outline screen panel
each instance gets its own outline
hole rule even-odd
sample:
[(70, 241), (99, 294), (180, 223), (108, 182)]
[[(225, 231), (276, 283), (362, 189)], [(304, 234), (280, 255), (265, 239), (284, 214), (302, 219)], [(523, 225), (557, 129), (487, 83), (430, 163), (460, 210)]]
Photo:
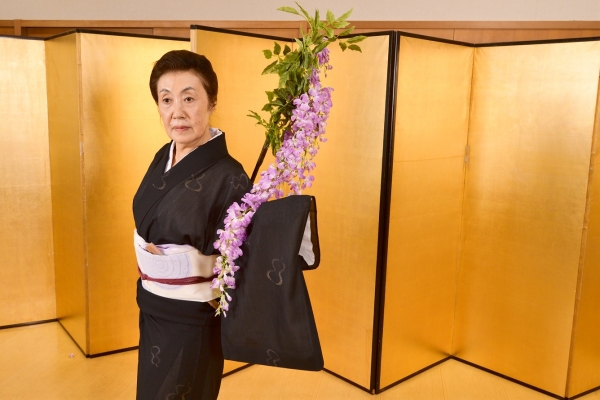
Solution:
[(25, 40), (14, 38), (0, 38), (0, 122), (0, 147), (4, 150), (0, 167), (0, 226), (2, 231), (0, 245), (0, 326), (37, 321), (56, 318), (55, 278), (53, 254), (50, 168), (48, 136), (47, 100), (44, 42), (36, 40)]
[(461, 358), (558, 395), (565, 395), (566, 380), (580, 250), (600, 60), (600, 44), (595, 42), (477, 48), (475, 55), (471, 117), (469, 138), (470, 161), (467, 167), (461, 257), (458, 285), (453, 353)]
[(189, 49), (189, 41), (183, 41), (110, 35), (79, 33), (81, 53), (81, 111), (84, 171), (85, 175), (85, 213), (89, 301), (90, 355), (138, 345), (138, 308), (135, 300), (137, 273), (135, 257), (132, 246), (134, 223), (132, 213), (133, 197), (155, 153), (170, 140), (166, 135), (148, 85), (149, 76), (154, 63), (165, 53), (171, 50)]
[(54, 257), (56, 280), (56, 311), (58, 320), (85, 353), (89, 353), (87, 329), (87, 274), (84, 239), (83, 170), (80, 155), (79, 63), (78, 51), (76, 34), (70, 34), (46, 41), (46, 66), (48, 98), (48, 114), (52, 200), (52, 212), (54, 247)]
[[(255, 120), (246, 116), (249, 110), (259, 112), (267, 99), (265, 92), (276, 87), (278, 80), (276, 75), (261, 75), (262, 71), (268, 64), (261, 50), (273, 47), (274, 41), (270, 39), (240, 35), (232, 33), (214, 32), (193, 28), (190, 35), (192, 40), (192, 51), (206, 56), (210, 61), (218, 77), (219, 87), (217, 106), (211, 117), (210, 125), (220, 129), (226, 133), (228, 152), (242, 164), (246, 173), (251, 176), (265, 139), (264, 132), (261, 127), (255, 124)], [(242, 363), (226, 360), (224, 370), (224, 374), (246, 365)], [(260, 170), (264, 170), (275, 159), (269, 151)]]
[(321, 264), (319, 268), (305, 273), (322, 345), (326, 368), (363, 387), (370, 389), (376, 276), (383, 148), (391, 35), (383, 34), (379, 36), (370, 36), (360, 44), (363, 53), (351, 51), (342, 52), (337, 45), (331, 46), (331, 64), (333, 68), (322, 81), (323, 85), (334, 88), (332, 95), (333, 104), (324, 143), (315, 159), (316, 165), (314, 186), (305, 193), (316, 195), (321, 253)]
[(383, 388), (448, 356), (451, 348), (463, 195), (465, 147), (467, 143), (473, 58), (474, 48), (402, 36), (400, 40), (396, 118), (386, 281), (380, 387)]
[(600, 386), (600, 342), (598, 338), (600, 334), (600, 222), (600, 176), (599, 172), (600, 164), (600, 159), (597, 155), (598, 137), (600, 133), (600, 85), (599, 87), (596, 108), (594, 135), (588, 192), (588, 212), (587, 229), (584, 229), (580, 270), (580, 280), (577, 296), (577, 307), (575, 311), (575, 321), (573, 333), (569, 371), (567, 396), (572, 397), (594, 388)]
[[(315, 185), (308, 193), (317, 196), (320, 238), (322, 251), (321, 267), (305, 274), (310, 293), (324, 355), (326, 368), (366, 388), (370, 387), (371, 356), (379, 201), (385, 108), (389, 35), (371, 37), (361, 44), (364, 54), (348, 52), (342, 55), (337, 47), (332, 48), (331, 58), (334, 68), (323, 83), (334, 88), (332, 112), (327, 131), (328, 140), (315, 160), (319, 166), (315, 172)], [(249, 109), (259, 111), (267, 100), (264, 91), (276, 88), (277, 75), (260, 75), (269, 61), (264, 58), (261, 50), (271, 48), (274, 40), (198, 30), (192, 36), (196, 51), (207, 56), (211, 61), (219, 77), (220, 89), (218, 105), (212, 123), (226, 131), (230, 153), (240, 161), (248, 172), (252, 170), (264, 139), (264, 131), (245, 115)], [(340, 201), (342, 193), (351, 193), (351, 201)], [(269, 157), (262, 166), (264, 170), (273, 158)], [(331, 290), (331, 282), (335, 282), (336, 290)]]

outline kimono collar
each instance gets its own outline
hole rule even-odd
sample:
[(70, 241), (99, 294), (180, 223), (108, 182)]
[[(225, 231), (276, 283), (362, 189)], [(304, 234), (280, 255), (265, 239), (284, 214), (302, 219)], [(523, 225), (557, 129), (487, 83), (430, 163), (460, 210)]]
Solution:
[(163, 154), (159, 155), (160, 159), (152, 171), (148, 171), (148, 179), (144, 186), (142, 194), (140, 193), (139, 199), (134, 208), (134, 216), (136, 221), (142, 222), (148, 217), (148, 213), (163, 196), (179, 183), (193, 174), (210, 166), (228, 155), (225, 137), (224, 133), (202, 145), (190, 153), (165, 173), (166, 164), (169, 159), (169, 152), (170, 146), (166, 145), (162, 150)]

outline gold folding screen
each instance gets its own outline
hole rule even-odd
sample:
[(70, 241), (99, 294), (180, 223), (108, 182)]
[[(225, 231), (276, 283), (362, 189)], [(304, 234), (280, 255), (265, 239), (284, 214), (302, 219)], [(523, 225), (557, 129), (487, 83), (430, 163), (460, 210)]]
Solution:
[[(382, 32), (362, 43), (363, 54), (332, 49), (332, 69), (323, 83), (335, 88), (327, 138), (318, 156), (315, 185), (308, 193), (317, 195), (322, 259), (321, 268), (306, 273), (327, 369), (368, 390), (379, 390), (451, 355), (561, 396), (574, 396), (600, 385), (600, 353), (599, 180), (593, 138), (600, 130), (598, 96), (600, 65), (600, 41), (474, 47)], [(189, 42), (78, 32), (41, 42), (0, 38), (0, 51), (13, 57), (0, 59), (1, 121), (19, 121), (0, 125), (0, 140), (7, 153), (0, 167), (0, 199), (6, 212), (0, 217), (5, 231), (1, 256), (0, 325), (57, 318), (86, 354), (92, 355), (137, 345), (136, 270), (131, 244), (132, 227), (131, 199), (155, 151), (167, 140), (146, 83), (153, 62), (168, 50), (188, 48)], [(211, 123), (227, 132), (229, 151), (251, 172), (263, 141), (262, 130), (246, 115), (249, 109), (259, 111), (277, 76), (259, 76), (267, 62), (260, 51), (273, 46), (273, 39), (194, 28), (191, 49), (209, 57), (220, 79), (219, 103)], [(391, 188), (388, 246), (384, 249), (386, 220), (386, 191)], [(227, 362), (226, 372), (240, 365)], [(377, 308), (384, 292), (384, 309)], [(378, 286), (385, 274), (385, 288)], [(385, 164), (391, 154), (394, 165)]]
[(556, 394), (565, 395), (587, 186), (600, 63), (600, 42), (583, 42), (477, 48), (475, 56), (471, 117), (469, 137), (470, 157), (467, 169), (453, 352), (458, 357)]
[(2, 233), (0, 243), (0, 326), (51, 319), (56, 318), (54, 287), (54, 265), (52, 243), (50, 172), (48, 149), (48, 131), (44, 41), (0, 37), (0, 146), (3, 150), (0, 165), (0, 225)]
[(386, 280), (380, 389), (447, 357), (450, 353), (452, 335), (463, 194), (465, 148), (467, 143), (473, 54), (474, 48), (402, 36), (399, 45), (399, 51), (393, 167)]
[(85, 33), (74, 33), (47, 41), (49, 94), (51, 105), (49, 110), (57, 281), (57, 307), (59, 320), (86, 353), (91, 355), (134, 346), (138, 343), (138, 310), (135, 301), (135, 282), (137, 278), (134, 255), (131, 249), (134, 228), (131, 207), (133, 195), (155, 153), (167, 140), (148, 87), (148, 80), (153, 63), (168, 50), (189, 48), (189, 42), (184, 41)]

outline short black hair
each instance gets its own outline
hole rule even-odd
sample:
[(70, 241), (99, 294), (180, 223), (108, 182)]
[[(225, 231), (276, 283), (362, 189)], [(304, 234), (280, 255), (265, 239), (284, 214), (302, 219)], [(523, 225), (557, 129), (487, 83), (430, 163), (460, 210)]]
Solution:
[(199, 78), (208, 96), (209, 103), (211, 107), (215, 106), (217, 101), (218, 87), (218, 80), (210, 62), (205, 56), (186, 50), (174, 50), (166, 53), (155, 63), (150, 76), (149, 84), (152, 95), (156, 103), (158, 103), (157, 82), (165, 73), (180, 71), (190, 71), (196, 74)]

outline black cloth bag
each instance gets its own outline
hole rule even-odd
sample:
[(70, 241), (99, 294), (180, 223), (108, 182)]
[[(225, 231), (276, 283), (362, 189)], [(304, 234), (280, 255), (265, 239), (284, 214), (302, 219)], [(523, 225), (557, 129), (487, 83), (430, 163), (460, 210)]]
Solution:
[[(236, 261), (241, 268), (235, 273), (236, 289), (231, 291), (230, 310), (222, 321), (222, 346), (225, 359), (263, 365), (317, 371), (323, 368), (323, 358), (311, 304), (302, 271), (316, 268), (320, 261), (320, 255), (317, 229), (315, 197), (296, 195), (261, 204), (248, 228), (248, 237), (242, 247), (243, 255)], [(314, 261), (310, 266), (299, 253), (308, 217), (310, 218), (311, 238)]]

